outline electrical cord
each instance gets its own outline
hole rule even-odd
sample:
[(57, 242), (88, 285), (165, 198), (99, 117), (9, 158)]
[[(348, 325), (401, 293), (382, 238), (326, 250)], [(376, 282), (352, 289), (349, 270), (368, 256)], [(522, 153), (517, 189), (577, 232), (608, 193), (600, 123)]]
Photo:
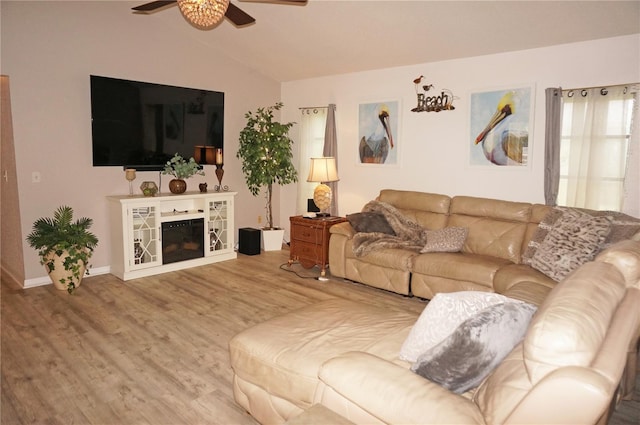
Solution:
[[(299, 274), (298, 272), (294, 270), (290, 267), (289, 263), (283, 263), (278, 267), (282, 270), (290, 273), (294, 273), (297, 277), (305, 279), (309, 279), (320, 280), (319, 277), (315, 276), (307, 276)], [(300, 264), (298, 263), (291, 263), (294, 264)]]

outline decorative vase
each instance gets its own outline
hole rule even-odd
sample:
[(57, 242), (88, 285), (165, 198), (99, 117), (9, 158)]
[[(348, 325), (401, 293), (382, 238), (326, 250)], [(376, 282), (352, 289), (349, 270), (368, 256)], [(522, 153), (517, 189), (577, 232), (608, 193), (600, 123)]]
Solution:
[(265, 251), (272, 251), (281, 250), (282, 248), (284, 233), (284, 229), (261, 229), (262, 233), (262, 249)]
[(140, 188), (144, 196), (154, 196), (158, 193), (158, 188), (155, 182), (151, 181), (145, 181), (141, 184)]
[(178, 194), (184, 193), (186, 190), (187, 186), (185, 181), (181, 179), (172, 179), (169, 183), (169, 188), (171, 193)]
[[(72, 272), (65, 270), (64, 264), (65, 260), (68, 256), (67, 250), (64, 250), (59, 257), (54, 251), (45, 256), (46, 260), (53, 259), (54, 270), (50, 270), (45, 263), (45, 268), (56, 289), (61, 290), (68, 290), (67, 282), (70, 276), (72, 276)], [(75, 288), (77, 289), (81, 283), (87, 267), (81, 263), (79, 265), (79, 277), (78, 282), (75, 282)], [(63, 279), (66, 283), (61, 283)]]

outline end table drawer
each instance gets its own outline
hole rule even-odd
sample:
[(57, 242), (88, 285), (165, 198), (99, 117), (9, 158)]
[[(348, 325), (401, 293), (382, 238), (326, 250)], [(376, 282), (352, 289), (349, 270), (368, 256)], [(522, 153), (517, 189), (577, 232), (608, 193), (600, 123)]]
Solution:
[(305, 242), (297, 240), (292, 243), (295, 253), (295, 254), (298, 259), (308, 260), (312, 260), (319, 263), (323, 259), (322, 252), (322, 246), (312, 243)]
[(291, 239), (294, 240), (304, 241), (314, 243), (319, 243), (318, 236), (318, 232), (316, 228), (300, 225), (296, 225), (291, 227)]

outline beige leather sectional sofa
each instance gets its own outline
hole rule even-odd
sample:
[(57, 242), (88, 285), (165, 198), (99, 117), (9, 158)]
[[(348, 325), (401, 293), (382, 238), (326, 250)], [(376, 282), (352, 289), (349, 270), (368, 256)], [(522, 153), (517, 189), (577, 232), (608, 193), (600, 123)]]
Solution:
[(618, 394), (629, 395), (635, 382), (640, 324), (640, 241), (627, 239), (614, 243), (558, 283), (522, 261), (523, 255), (539, 224), (551, 209), (542, 205), (384, 189), (378, 197), (431, 230), (457, 226), (470, 229), (460, 252), (420, 252), (391, 248), (356, 257), (353, 251), (354, 230), (348, 222), (331, 227), (330, 274), (402, 294), (432, 299), (436, 294), (463, 291), (495, 292), (539, 306), (522, 340), (476, 388), (459, 395), (413, 372), (400, 353), (420, 315), (336, 298), (324, 301), (267, 321), (241, 332), (230, 341), (230, 357), (234, 375), (234, 398), (261, 424), (280, 424), (319, 404), (357, 424), (443, 424), (606, 423), (608, 409)]
[(261, 323), (235, 336), (230, 342), (230, 356), (234, 374), (234, 395), (237, 402), (262, 424), (280, 424), (300, 414), (315, 404), (321, 404), (353, 422), (361, 424), (583, 424), (606, 423), (608, 407), (615, 396), (626, 364), (628, 347), (637, 344), (640, 323), (640, 242), (625, 240), (601, 252), (595, 260), (585, 264), (551, 290), (534, 315), (524, 338), (477, 388), (463, 394), (456, 394), (409, 370), (410, 364), (398, 358), (400, 350), (418, 315), (340, 299), (327, 300)]
[[(356, 233), (352, 226), (347, 222), (332, 226), (329, 253), (330, 270), (332, 275), (401, 294), (431, 299), (436, 293), (469, 290), (489, 291), (500, 293), (516, 293), (523, 299), (539, 304), (557, 282), (523, 262), (523, 256), (540, 223), (553, 208), (545, 205), (463, 196), (451, 197), (439, 194), (386, 189), (380, 192), (377, 200), (390, 204), (428, 229), (441, 229), (447, 227), (463, 227), (468, 229), (468, 235), (461, 252), (433, 252), (422, 254), (415, 251), (399, 249), (385, 249), (357, 258), (353, 249), (353, 238)], [(640, 239), (640, 232), (634, 237)]]

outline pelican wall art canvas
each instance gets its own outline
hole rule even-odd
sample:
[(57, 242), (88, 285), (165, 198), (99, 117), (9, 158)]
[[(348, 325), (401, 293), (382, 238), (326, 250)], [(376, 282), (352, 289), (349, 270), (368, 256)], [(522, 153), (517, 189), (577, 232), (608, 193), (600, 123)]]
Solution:
[(399, 100), (391, 101), (359, 104), (359, 131), (358, 156), (360, 164), (398, 165), (398, 142)]
[(470, 103), (470, 165), (499, 166), (510, 166), (523, 167), (528, 165), (529, 159), (528, 155), (530, 146), (532, 123), (532, 86), (527, 87), (472, 93)]

